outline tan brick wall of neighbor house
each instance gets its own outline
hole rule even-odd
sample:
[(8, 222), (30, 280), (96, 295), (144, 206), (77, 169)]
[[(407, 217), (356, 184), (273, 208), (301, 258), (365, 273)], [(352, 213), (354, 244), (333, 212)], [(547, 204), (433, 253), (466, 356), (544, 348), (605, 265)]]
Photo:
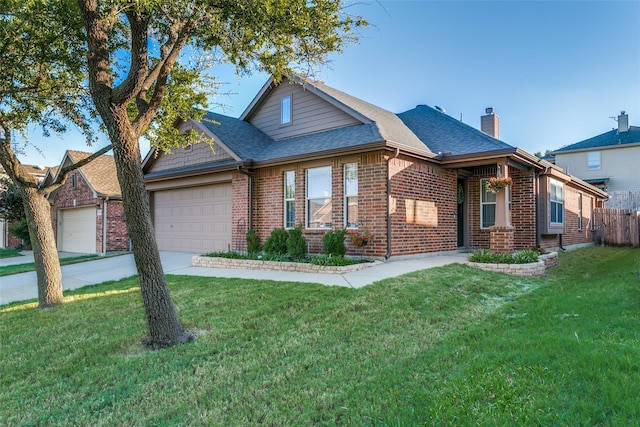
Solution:
[[(51, 209), (52, 225), (57, 240), (58, 224), (58, 210), (71, 207), (94, 206), (96, 209), (96, 252), (100, 254), (103, 250), (103, 244), (104, 228), (103, 224), (104, 216), (104, 201), (99, 198), (95, 198), (93, 192), (89, 186), (79, 173), (76, 173), (76, 188), (72, 188), (72, 172), (67, 178), (66, 183), (56, 191)], [(124, 217), (124, 209), (120, 200), (109, 200), (107, 203), (107, 251), (129, 251), (129, 239)], [(97, 209), (101, 209), (102, 215), (97, 215)]]
[(396, 256), (432, 252), (457, 250), (457, 172), (452, 169), (445, 169), (427, 162), (401, 156), (389, 160), (389, 175), (391, 179), (391, 192), (390, 205), (392, 234), (391, 256)]
[[(109, 252), (118, 252), (129, 251), (130, 247), (127, 227), (125, 221), (123, 202), (120, 200), (106, 200), (107, 210), (106, 250)], [(102, 215), (98, 216), (96, 222), (97, 244), (97, 249), (102, 253), (104, 230), (103, 226), (104, 214), (104, 207), (105, 201), (99, 198), (97, 202), (102, 210)]]

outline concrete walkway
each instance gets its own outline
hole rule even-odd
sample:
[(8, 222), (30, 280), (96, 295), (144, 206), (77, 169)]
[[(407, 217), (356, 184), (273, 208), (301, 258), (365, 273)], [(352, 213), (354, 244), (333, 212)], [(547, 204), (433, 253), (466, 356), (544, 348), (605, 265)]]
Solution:
[[(333, 286), (360, 288), (382, 279), (393, 277), (410, 272), (455, 263), (467, 263), (467, 254), (459, 253), (436, 255), (408, 259), (392, 260), (379, 265), (348, 273), (342, 275), (258, 270), (247, 270), (191, 267), (191, 260), (193, 253), (172, 252), (162, 251), (161, 256), (164, 272), (170, 274), (228, 278), (238, 278), (316, 283)], [(132, 253), (119, 256), (100, 258), (95, 260), (62, 266), (63, 284), (64, 291), (112, 280), (117, 280), (137, 274)], [(35, 271), (0, 277), (0, 306), (11, 302), (37, 298), (37, 279)], [(32, 252), (24, 252), (25, 256), (19, 257), (0, 259), (0, 266), (33, 262)], [(78, 254), (61, 253), (60, 257), (73, 256)]]

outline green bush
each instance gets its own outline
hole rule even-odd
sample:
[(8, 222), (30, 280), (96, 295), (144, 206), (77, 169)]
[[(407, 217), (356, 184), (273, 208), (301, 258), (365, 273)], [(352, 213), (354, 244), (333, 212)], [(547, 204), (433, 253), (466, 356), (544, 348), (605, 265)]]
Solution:
[(521, 264), (537, 262), (538, 260), (538, 256), (537, 251), (528, 249), (516, 252), (514, 254), (502, 253), (494, 253), (489, 250), (483, 249), (471, 253), (469, 257), (469, 262), (486, 263), (509, 264)]
[(302, 234), (302, 227), (298, 226), (296, 228), (289, 230), (286, 245), (289, 254), (293, 259), (298, 260), (305, 257), (307, 253), (307, 243)]
[(346, 252), (346, 247), (344, 241), (346, 234), (346, 230), (342, 229), (343, 230), (333, 230), (328, 232), (323, 236), (322, 243), (323, 253), (326, 255), (340, 256), (344, 256)]
[(286, 255), (288, 250), (287, 247), (287, 242), (289, 235), (284, 228), (276, 228), (272, 230), (270, 235), (266, 240), (263, 248), (264, 252), (269, 253), (282, 255)]
[(261, 244), (260, 239), (257, 233), (254, 229), (249, 229), (246, 234), (247, 247), (247, 251), (249, 254), (253, 254), (257, 253), (261, 251)]
[(531, 263), (537, 262), (539, 259), (537, 250), (526, 249), (514, 253), (513, 255), (514, 263), (518, 264)]
[(28, 228), (28, 224), (26, 219), (22, 219), (21, 221), (14, 225), (9, 227), (10, 233), (19, 239), (23, 240), (25, 247), (31, 247), (30, 237)]
[(343, 266), (355, 264), (358, 262), (343, 256), (318, 255), (317, 255), (310, 258), (310, 263), (315, 265), (328, 266)]

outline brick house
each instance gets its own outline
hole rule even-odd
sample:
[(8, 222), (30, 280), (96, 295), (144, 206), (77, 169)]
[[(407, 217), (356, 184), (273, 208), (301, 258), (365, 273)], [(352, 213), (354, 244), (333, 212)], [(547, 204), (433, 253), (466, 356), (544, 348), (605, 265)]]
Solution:
[[(312, 254), (321, 251), (321, 238), (329, 229), (367, 230), (373, 234), (373, 241), (363, 249), (354, 247), (347, 239), (348, 253), (384, 258), (457, 250), (461, 248), (489, 248), (500, 252), (540, 245), (547, 248), (593, 242), (589, 221), (593, 207), (605, 199), (607, 194), (522, 150), (499, 141), (499, 118), (490, 108), (482, 119), (483, 133), (451, 117), (439, 109), (422, 105), (398, 115), (324, 85), (294, 77), (277, 84), (270, 78), (239, 119), (211, 113), (201, 123), (190, 121), (179, 124), (181, 131), (195, 130), (215, 139), (215, 145), (197, 144), (166, 154), (150, 151), (142, 164), (152, 206), (153, 220), (160, 250), (202, 252), (245, 249), (245, 232), (252, 227), (264, 242), (273, 228), (302, 226)], [(487, 179), (496, 176), (512, 179), (511, 187), (494, 193), (486, 189)]]
[[(117, 179), (115, 163), (112, 155), (102, 155), (84, 166), (69, 173), (64, 184), (49, 195), (53, 228), (57, 239), (58, 250), (66, 252), (89, 253), (102, 253), (129, 250), (129, 240), (125, 222), (120, 187)], [(91, 155), (86, 152), (67, 150), (59, 167), (47, 174), (45, 181), (55, 180), (57, 172), (62, 167), (79, 161)]]

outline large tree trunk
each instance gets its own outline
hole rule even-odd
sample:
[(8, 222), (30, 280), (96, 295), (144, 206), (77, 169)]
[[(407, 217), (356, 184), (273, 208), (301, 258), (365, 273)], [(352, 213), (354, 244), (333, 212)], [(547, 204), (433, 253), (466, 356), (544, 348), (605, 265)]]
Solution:
[(48, 308), (63, 303), (63, 293), (61, 269), (55, 239), (51, 222), (50, 206), (45, 196), (38, 193), (37, 188), (19, 186), (22, 195), (29, 231), (36, 269), (38, 290), (39, 308)]
[(127, 227), (132, 242), (134, 257), (138, 273), (141, 292), (146, 313), (150, 336), (144, 343), (151, 347), (161, 348), (191, 341), (196, 337), (182, 327), (171, 299), (164, 275), (151, 219), (150, 203), (143, 180), (139, 143), (133, 133), (125, 109), (116, 111), (111, 117), (102, 116), (110, 135), (122, 194)]

